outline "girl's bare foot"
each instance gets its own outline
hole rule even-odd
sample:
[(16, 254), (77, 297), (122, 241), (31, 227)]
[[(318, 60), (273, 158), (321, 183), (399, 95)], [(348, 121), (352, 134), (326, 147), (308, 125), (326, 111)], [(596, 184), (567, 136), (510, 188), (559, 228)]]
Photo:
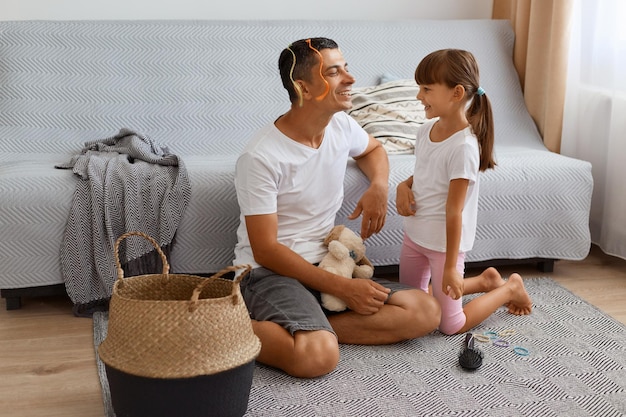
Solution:
[(504, 285), (505, 285), (506, 281), (502, 279), (500, 274), (495, 267), (489, 267), (480, 274), (472, 277), (468, 277), (464, 279), (464, 294), (468, 294), (487, 293)]
[(481, 283), (483, 287), (482, 292), (489, 292), (503, 285), (505, 285), (506, 281), (502, 279), (501, 274), (497, 270), (497, 269), (493, 267), (489, 267), (479, 275), (482, 278)]
[(505, 305), (508, 307), (509, 313), (516, 315), (527, 315), (531, 313), (532, 309), (532, 301), (525, 288), (522, 277), (518, 274), (514, 272), (505, 283), (510, 288), (511, 294), (511, 301)]

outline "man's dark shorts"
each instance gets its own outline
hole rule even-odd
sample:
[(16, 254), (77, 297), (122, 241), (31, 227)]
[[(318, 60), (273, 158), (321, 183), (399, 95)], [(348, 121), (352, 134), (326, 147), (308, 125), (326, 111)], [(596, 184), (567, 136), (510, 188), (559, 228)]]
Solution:
[[(321, 293), (304, 286), (298, 280), (278, 275), (266, 268), (255, 268), (241, 281), (241, 291), (252, 319), (259, 321), (271, 321), (277, 323), (293, 334), (300, 330), (312, 331), (317, 330), (325, 330), (334, 333), (326, 315), (334, 313), (326, 310), (321, 306)], [(391, 290), (390, 296), (395, 292), (414, 288), (394, 281), (378, 278), (372, 278), (372, 280)]]

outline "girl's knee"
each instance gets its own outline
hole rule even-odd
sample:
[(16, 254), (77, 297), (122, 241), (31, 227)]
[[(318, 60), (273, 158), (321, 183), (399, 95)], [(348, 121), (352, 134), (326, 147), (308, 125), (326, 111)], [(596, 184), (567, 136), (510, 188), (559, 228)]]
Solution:
[(457, 314), (450, 316), (443, 315), (439, 327), (439, 331), (447, 335), (453, 335), (458, 333), (462, 329), (465, 324), (466, 320), (465, 314), (461, 312), (461, 314)]

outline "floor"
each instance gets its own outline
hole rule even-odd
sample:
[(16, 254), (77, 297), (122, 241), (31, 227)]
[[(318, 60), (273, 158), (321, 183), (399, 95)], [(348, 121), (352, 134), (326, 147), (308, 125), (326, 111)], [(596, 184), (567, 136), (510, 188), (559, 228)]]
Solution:
[[(73, 317), (71, 310), (71, 304), (65, 296), (25, 299), (20, 310), (6, 311), (5, 300), (0, 301), (0, 417), (44, 417), (103, 417), (103, 408), (94, 353), (92, 319)], [(554, 272), (548, 273), (540, 272), (532, 265), (508, 266), (498, 268), (504, 276), (517, 271), (527, 278), (542, 276), (549, 276), (573, 292), (626, 325), (626, 260), (605, 255), (597, 247), (593, 247), (588, 257), (582, 261), (560, 261), (555, 264)], [(468, 270), (468, 274), (477, 273), (481, 271)]]

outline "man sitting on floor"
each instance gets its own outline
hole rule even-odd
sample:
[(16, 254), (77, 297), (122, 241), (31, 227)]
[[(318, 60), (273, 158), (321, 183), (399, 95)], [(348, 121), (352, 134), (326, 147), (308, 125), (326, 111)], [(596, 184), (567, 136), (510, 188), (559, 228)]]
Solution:
[[(349, 219), (362, 216), (361, 235), (365, 240), (384, 226), (387, 207), (389, 166), (386, 153), (381, 144), (363, 130), (345, 111), (351, 108), (351, 88), (355, 81), (337, 44), (326, 37), (298, 40), (282, 51), (278, 62), (281, 78), (292, 105), (287, 112), (257, 132), (238, 159), (235, 180), (241, 214), (235, 264), (253, 264), (253, 270), (242, 282), (242, 291), (253, 322), (253, 329), (263, 344), (258, 361), (299, 377), (316, 377), (332, 371), (339, 361), (339, 343), (358, 344), (388, 344), (422, 336), (437, 329), (440, 319), (440, 309), (436, 300), (425, 292), (391, 281), (380, 279), (345, 279), (315, 266), (327, 252), (322, 242), (332, 227), (343, 200), (343, 186), (347, 160), (351, 157), (371, 182)], [(332, 294), (346, 302), (349, 310), (335, 314), (323, 310), (320, 304), (320, 292)]]

